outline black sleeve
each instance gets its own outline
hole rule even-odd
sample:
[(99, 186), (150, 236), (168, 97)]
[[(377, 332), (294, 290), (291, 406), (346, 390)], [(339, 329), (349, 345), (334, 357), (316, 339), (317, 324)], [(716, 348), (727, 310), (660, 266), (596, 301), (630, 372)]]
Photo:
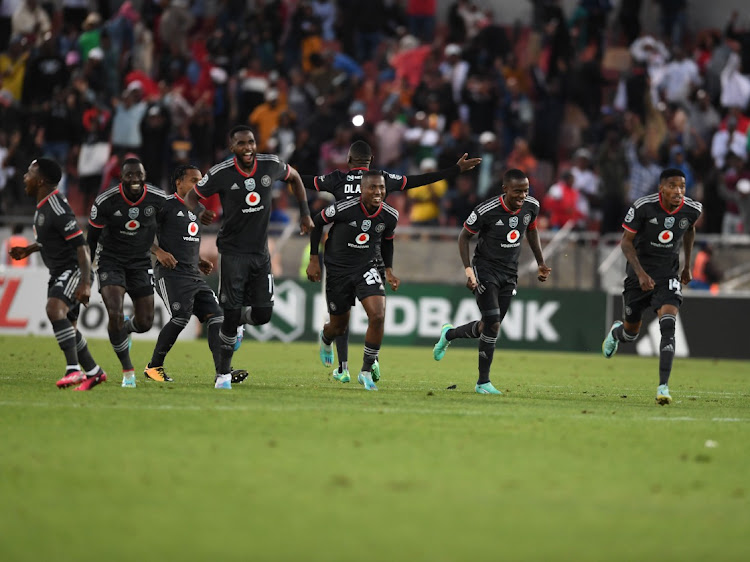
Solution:
[(304, 175), (300, 174), (304, 187), (309, 190), (314, 191), (318, 191), (315, 185), (314, 181), (316, 176), (308, 175)]
[(455, 178), (460, 172), (460, 167), (456, 164), (448, 168), (445, 169), (418, 175), (408, 176), (404, 190), (406, 190), (430, 184), (442, 180)]
[(393, 238), (387, 239), (383, 238), (381, 246), (381, 253), (386, 270), (393, 267), (394, 247)]
[(94, 259), (98, 242), (102, 229), (89, 225), (87, 233), (87, 240), (90, 250), (91, 260), (93, 261)]

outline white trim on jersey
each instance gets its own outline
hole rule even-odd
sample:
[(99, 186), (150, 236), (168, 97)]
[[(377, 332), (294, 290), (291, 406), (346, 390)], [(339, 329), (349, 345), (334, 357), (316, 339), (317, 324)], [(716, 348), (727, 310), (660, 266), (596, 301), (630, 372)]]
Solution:
[(356, 205), (360, 202), (360, 198), (350, 198), (352, 199), (347, 199), (336, 202), (335, 205), (338, 212), (343, 211), (351, 207)]
[(638, 208), (648, 203), (659, 202), (659, 193), (649, 195), (645, 196), (638, 199), (633, 203), (633, 208)]
[(114, 194), (119, 193), (119, 185), (113, 187), (106, 191), (100, 194), (95, 200), (95, 204), (99, 205)]
[(62, 215), (66, 212), (61, 202), (57, 198), (57, 194), (52, 194), (48, 200), (52, 209), (56, 215)]
[(540, 207), (540, 205), (539, 201), (535, 198), (531, 196), (527, 196), (525, 200), (537, 206), (538, 207)]
[(499, 199), (496, 198), (481, 204), (477, 207), (476, 212), (481, 215), (495, 208), (501, 204)]
[(394, 208), (386, 203), (384, 201), (382, 205), (384, 210), (388, 212), (398, 220), (399, 218), (399, 212)]
[(221, 170), (229, 167), (234, 166), (234, 156), (228, 159), (215, 165), (209, 169), (208, 174), (214, 175)]

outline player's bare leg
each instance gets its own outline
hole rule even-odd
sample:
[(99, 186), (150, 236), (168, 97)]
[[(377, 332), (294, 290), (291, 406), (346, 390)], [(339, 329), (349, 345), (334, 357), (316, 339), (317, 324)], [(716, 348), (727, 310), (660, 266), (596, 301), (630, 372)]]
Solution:
[(124, 296), (126, 291), (124, 287), (116, 285), (108, 285), (101, 288), (101, 293), (108, 315), (108, 333), (111, 344), (122, 366), (123, 374), (122, 386), (131, 388), (135, 386), (135, 379), (134, 368), (130, 357), (128, 332), (125, 326), (123, 312), (123, 308)]

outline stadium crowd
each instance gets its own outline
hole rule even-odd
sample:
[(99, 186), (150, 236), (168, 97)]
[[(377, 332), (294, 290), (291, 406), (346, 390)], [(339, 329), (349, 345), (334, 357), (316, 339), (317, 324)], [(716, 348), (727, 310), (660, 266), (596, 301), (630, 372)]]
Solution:
[[(542, 204), (541, 228), (560, 228), (570, 220), (580, 229), (617, 233), (629, 203), (656, 189), (661, 169), (670, 165), (686, 174), (688, 195), (705, 205), (699, 232), (750, 233), (750, 168), (748, 164), (750, 77), (750, 31), (742, 28), (738, 14), (728, 15), (725, 29), (686, 29), (687, 1), (661, 1), (661, 27), (655, 36), (640, 32), (641, 0), (621, 1), (616, 14), (609, 1), (581, 0), (569, 14), (554, 0), (534, 0), (532, 22), (508, 22), (478, 1), (456, 0), (445, 14), (438, 14), (436, 0), (273, 0), (252, 2), (243, 0), (67, 0), (45, 3), (34, 0), (4, 0), (0, 12), (0, 210), (5, 214), (34, 209), (23, 191), (23, 175), (32, 159), (46, 155), (64, 165), (63, 187), (77, 216), (86, 216), (95, 196), (119, 178), (121, 161), (133, 154), (143, 160), (149, 181), (166, 189), (170, 171), (180, 164), (194, 164), (204, 171), (227, 155), (227, 131), (236, 123), (250, 124), (257, 133), (258, 151), (276, 153), (304, 174), (323, 174), (345, 168), (350, 143), (364, 139), (374, 148), (375, 166), (401, 175), (450, 167), (464, 152), (482, 158), (482, 165), (468, 174), (388, 198), (405, 223), (460, 226), (476, 204), (499, 190), (504, 169), (523, 169), (530, 177), (532, 193)], [(285, 209), (287, 191), (278, 190), (278, 209)], [(313, 211), (325, 203), (310, 201)]]

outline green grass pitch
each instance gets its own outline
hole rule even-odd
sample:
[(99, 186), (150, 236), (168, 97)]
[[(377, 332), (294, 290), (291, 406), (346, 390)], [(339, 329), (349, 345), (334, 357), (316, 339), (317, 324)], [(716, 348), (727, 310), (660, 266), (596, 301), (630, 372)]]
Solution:
[[(250, 369), (251, 378), (231, 391), (214, 391), (210, 356), (205, 341), (177, 344), (166, 361), (174, 384), (147, 382), (139, 375), (137, 389), (122, 389), (115, 355), (106, 341), (91, 342), (92, 352), (110, 374), (110, 381), (87, 393), (55, 389), (65, 361), (52, 338), (1, 337), (0, 342), (0, 561), (254, 560), (291, 561), (471, 561), (750, 560), (750, 363), (676, 359), (670, 388), (675, 401), (670, 407), (655, 406), (657, 360), (620, 356), (608, 361), (597, 355), (496, 351), (492, 378), (504, 397), (474, 395), (477, 349), (463, 341), (451, 347), (443, 361), (435, 363), (428, 348), (385, 348), (381, 355), (383, 375), (379, 393), (366, 393), (357, 383), (337, 384), (319, 362), (316, 344), (243, 343), (233, 365)], [(136, 341), (132, 349), (135, 366), (142, 368), (150, 357), (151, 343)], [(362, 344), (352, 344), (350, 354), (356, 375)]]

